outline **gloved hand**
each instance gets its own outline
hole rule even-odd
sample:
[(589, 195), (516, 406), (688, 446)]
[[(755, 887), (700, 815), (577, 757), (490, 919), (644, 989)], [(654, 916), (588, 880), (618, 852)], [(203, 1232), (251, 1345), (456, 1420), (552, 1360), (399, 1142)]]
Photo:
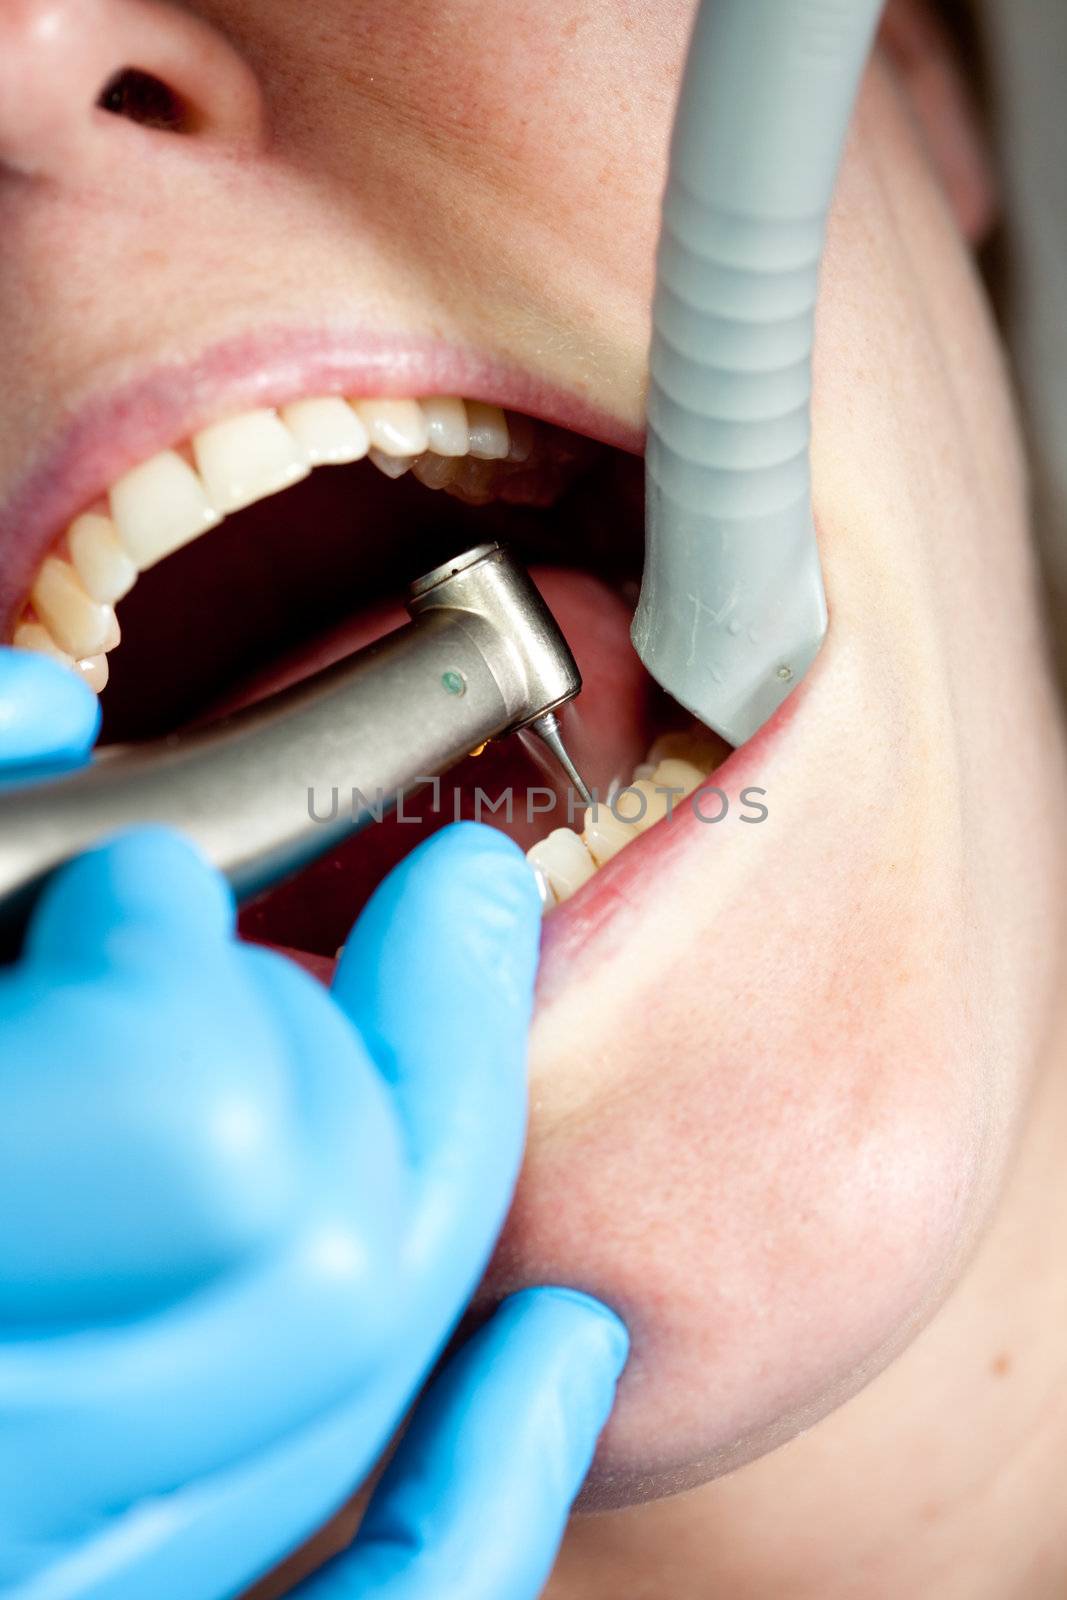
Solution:
[[(189, 846), (165, 830), (142, 829), (80, 858), (54, 877), (36, 911), (20, 963), (0, 973), (0, 1594), (27, 1600), (219, 1600), (240, 1590), (313, 1531), (368, 1473), (411, 1405), (478, 1280), (505, 1214), (521, 1157), (525, 1114), (524, 1060), (539, 929), (538, 898), (522, 855), (502, 834), (469, 823), (435, 835), (382, 884), (353, 931), (330, 994), (281, 956), (236, 942), (229, 891)], [(513, 1296), (424, 1393), (351, 1550), (301, 1589), (304, 1600), (386, 1596), (393, 1600), (519, 1600), (539, 1594), (613, 1396), (627, 1337), (613, 1315), (578, 1293), (548, 1288)], [(11, 765), (78, 761), (95, 736), (94, 714), (78, 682), (51, 663), (0, 651), (0, 748)]]

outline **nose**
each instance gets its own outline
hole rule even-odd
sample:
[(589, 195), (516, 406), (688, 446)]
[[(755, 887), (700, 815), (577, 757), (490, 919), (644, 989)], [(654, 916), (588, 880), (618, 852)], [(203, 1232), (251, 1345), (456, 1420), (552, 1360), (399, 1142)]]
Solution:
[(264, 136), (263, 104), (256, 77), (235, 48), (213, 26), (164, 0), (0, 0), (0, 165), (22, 175), (77, 183), (89, 169), (120, 166), (130, 155), (131, 121), (142, 123), (141, 136), (173, 137), (176, 132), (231, 149), (257, 148)]

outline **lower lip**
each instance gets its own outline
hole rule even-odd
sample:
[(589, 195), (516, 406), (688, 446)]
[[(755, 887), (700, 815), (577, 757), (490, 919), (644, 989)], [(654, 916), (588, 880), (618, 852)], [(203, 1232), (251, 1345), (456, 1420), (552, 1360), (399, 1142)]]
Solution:
[[(697, 792), (677, 806), (672, 817), (663, 819), (628, 845), (580, 889), (545, 919), (538, 992), (543, 1000), (581, 973), (581, 968), (608, 960), (612, 941), (618, 941), (618, 918), (639, 916), (642, 897), (654, 893), (662, 875), (698, 847), (728, 850), (730, 837), (737, 823), (739, 802), (745, 791), (755, 791), (752, 804), (766, 804), (764, 783), (776, 745), (798, 711), (806, 689), (801, 684), (758, 734), (730, 755), (706, 780)], [(720, 793), (730, 807), (719, 818), (723, 805)]]

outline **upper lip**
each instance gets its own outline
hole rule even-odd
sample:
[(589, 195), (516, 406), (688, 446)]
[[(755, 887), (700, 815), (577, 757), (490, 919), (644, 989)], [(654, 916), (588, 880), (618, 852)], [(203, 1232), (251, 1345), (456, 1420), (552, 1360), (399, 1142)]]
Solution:
[(45, 441), (0, 506), (0, 620), (9, 632), (16, 611), (51, 543), (79, 512), (103, 495), (124, 471), (222, 417), (250, 407), (274, 405), (311, 394), (341, 393), (383, 395), (455, 394), (494, 402), (634, 453), (643, 449), (642, 435), (576, 394), (547, 384), (513, 364), (502, 363), (484, 352), (450, 346), (433, 340), (352, 329), (340, 330), (276, 327), (210, 344), (191, 357), (162, 363), (112, 389), (90, 395), (52, 439)]

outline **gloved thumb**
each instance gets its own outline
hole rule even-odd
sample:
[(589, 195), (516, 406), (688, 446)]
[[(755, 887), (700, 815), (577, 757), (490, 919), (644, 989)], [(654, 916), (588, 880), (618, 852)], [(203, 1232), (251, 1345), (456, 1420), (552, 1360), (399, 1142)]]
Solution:
[(526, 1115), (526, 1052), (540, 937), (541, 909), (533, 874), (517, 846), (503, 834), (480, 824), (462, 823), (437, 833), (408, 857), (375, 892), (349, 939), (335, 978), (334, 997), (355, 1023), (386, 1080), (402, 1123), (425, 1217), (419, 1240), (424, 1249), (455, 1249), (460, 1230), (471, 1262), (488, 1251), (502, 1223), (521, 1161)]

